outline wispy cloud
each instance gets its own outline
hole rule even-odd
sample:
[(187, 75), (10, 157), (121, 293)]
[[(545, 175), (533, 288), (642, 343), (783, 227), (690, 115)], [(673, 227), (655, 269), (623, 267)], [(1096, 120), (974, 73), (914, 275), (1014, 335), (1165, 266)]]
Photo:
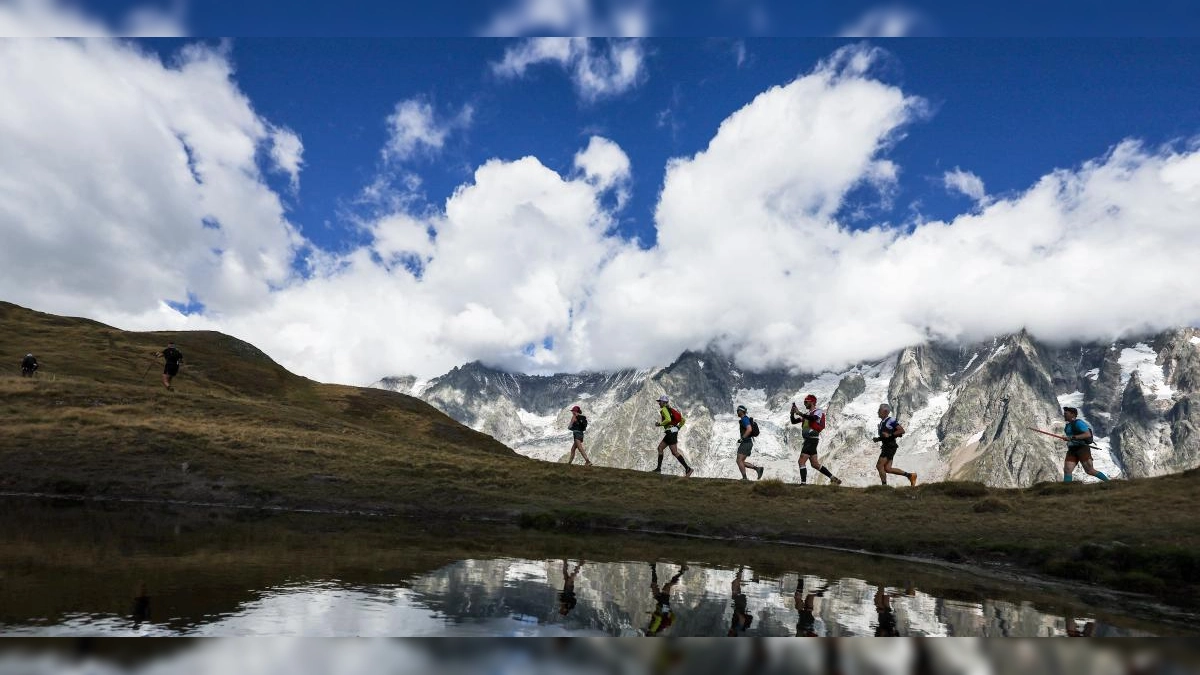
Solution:
[(913, 8), (902, 5), (886, 5), (869, 9), (839, 32), (839, 37), (884, 38), (894, 37), (927, 36), (934, 32), (932, 22), (927, 15)]
[(946, 171), (942, 179), (947, 190), (959, 192), (977, 202), (985, 202), (987, 198), (983, 180), (973, 173), (956, 167), (953, 171)]
[(601, 6), (591, 0), (514, 0), (493, 16), (481, 34), (488, 37), (515, 37), (537, 35), (634, 37), (645, 37), (650, 33), (651, 0), (614, 0)]
[(556, 65), (568, 72), (579, 95), (585, 102), (594, 102), (598, 99), (620, 95), (635, 87), (645, 79), (645, 53), (641, 42), (637, 40), (591, 40), (587, 38), (530, 38), (508, 48), (502, 60), (491, 65), (493, 72), (503, 78), (520, 78), (533, 66), (547, 63)]
[(60, 0), (2, 0), (0, 4), (0, 37), (180, 37), (188, 34), (185, 24), (185, 3), (181, 0), (166, 6), (149, 4), (132, 8), (116, 25), (110, 25), (98, 18), (84, 12), (82, 7)]
[(432, 103), (422, 98), (416, 98), (397, 102), (393, 112), (387, 118), (389, 137), (382, 151), (385, 161), (403, 161), (422, 153), (435, 154), (443, 148), (447, 138), (452, 132), (469, 128), (473, 119), (474, 109), (469, 103), (448, 117), (438, 117)]

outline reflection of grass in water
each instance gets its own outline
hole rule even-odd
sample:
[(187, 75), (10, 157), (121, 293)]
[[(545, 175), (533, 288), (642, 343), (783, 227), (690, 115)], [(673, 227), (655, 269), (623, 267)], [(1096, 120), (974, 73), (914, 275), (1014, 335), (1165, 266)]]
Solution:
[[(57, 617), (64, 611), (127, 613), (134, 592), (144, 585), (152, 596), (170, 588), (171, 614), (183, 625), (199, 617), (227, 613), (255, 597), (261, 589), (329, 579), (352, 585), (400, 586), (417, 577), (465, 559), (586, 560), (584, 579), (590, 565), (632, 561), (664, 561), (729, 569), (746, 566), (762, 581), (773, 581), (793, 572), (833, 580), (853, 577), (878, 586), (914, 588), (939, 598), (978, 603), (986, 599), (1033, 603), (1042, 611), (1059, 614), (1083, 613), (1150, 632), (1169, 635), (1171, 627), (1122, 615), (1121, 607), (1081, 607), (1072, 590), (1016, 585), (1006, 579), (993, 581), (932, 566), (839, 552), (759, 544), (640, 535), (573, 535), (500, 526), (309, 514), (271, 514), (205, 509), (173, 509), (128, 505), (99, 509), (72, 504), (67, 507), (13, 502), (0, 518), (0, 569), (13, 570), (15, 583), (0, 585), (0, 622), (22, 623), (29, 616)], [(780, 588), (784, 596), (795, 589)]]
[[(419, 400), (385, 391), (319, 384), (287, 372), (252, 346), (216, 332), (129, 334), (89, 321), (49, 316), (0, 302), (0, 359), (34, 350), (53, 380), (0, 376), (0, 408), (8, 411), (0, 441), (0, 490), (165, 498), (236, 504), (365, 509), (432, 518), (487, 518), (539, 528), (641, 527), (718, 536), (757, 536), (962, 560), (997, 560), (1075, 579), (1161, 592), (1177, 603), (1200, 604), (1200, 520), (1191, 515), (1199, 470), (1162, 478), (1094, 485), (1046, 483), (1023, 490), (998, 490), (970, 482), (858, 489), (679, 478), (624, 470), (538, 462), (518, 456), (491, 438), (463, 427)], [(176, 339), (187, 360), (174, 393), (162, 389), (157, 366), (141, 381), (152, 353), (169, 339)], [(1008, 505), (1010, 509), (975, 510), (983, 503)], [(1085, 554), (1088, 543), (1103, 547)]]

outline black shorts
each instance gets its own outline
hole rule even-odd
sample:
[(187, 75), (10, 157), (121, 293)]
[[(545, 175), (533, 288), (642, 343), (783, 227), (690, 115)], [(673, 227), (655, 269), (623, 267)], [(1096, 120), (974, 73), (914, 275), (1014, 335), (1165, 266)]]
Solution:
[(179, 371), (180, 365), (177, 363), (167, 363), (164, 368), (164, 374), (172, 377), (177, 375)]
[(882, 446), (881, 449), (880, 458), (890, 460), (894, 459), (895, 454), (898, 449), (898, 446)]
[(799, 613), (799, 620), (797, 624), (796, 631), (796, 636), (816, 636), (815, 631), (815, 617), (812, 611), (802, 610)]
[(813, 437), (815, 438), (804, 438), (801, 454), (814, 455), (814, 456), (818, 454), (817, 447), (819, 443), (819, 438)]
[(750, 456), (752, 452), (753, 442), (754, 441), (747, 439), (740, 441), (737, 450), (738, 455)]
[(666, 446), (674, 445), (678, 444), (678, 432), (667, 431), (664, 435), (662, 441)]
[(584, 439), (584, 431), (572, 431), (573, 439), (582, 442)]
[(1079, 462), (1092, 460), (1091, 446), (1068, 446), (1065, 459)]
[(878, 610), (878, 623), (875, 636), (880, 637), (898, 637), (899, 635), (896, 620), (892, 610)]

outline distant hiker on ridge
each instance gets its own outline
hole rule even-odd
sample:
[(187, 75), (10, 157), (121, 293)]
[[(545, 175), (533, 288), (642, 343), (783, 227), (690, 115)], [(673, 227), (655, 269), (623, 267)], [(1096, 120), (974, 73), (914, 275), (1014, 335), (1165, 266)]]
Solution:
[(587, 417), (583, 415), (580, 406), (576, 405), (571, 408), (572, 416), (567, 429), (573, 433), (573, 439), (568, 464), (572, 464), (577, 449), (585, 462), (585, 466), (590, 466), (592, 463), (584, 451), (584, 433), (587, 427), (588, 423)]
[(806, 463), (811, 462), (812, 466), (821, 473), (828, 477), (833, 485), (839, 485), (843, 482), (836, 477), (825, 467), (819, 461), (817, 448), (821, 431), (826, 427), (826, 415), (824, 411), (816, 407), (817, 398), (813, 394), (809, 394), (802, 400), (806, 411), (801, 413), (796, 405), (792, 403), (790, 414), (791, 425), (802, 424), (801, 431), (803, 443), (798, 462), (801, 479), (801, 486), (807, 484), (807, 472)]
[(892, 467), (892, 462), (898, 447), (897, 439), (905, 433), (905, 429), (891, 414), (891, 408), (887, 403), (879, 405), (878, 414), (881, 421), (878, 427), (878, 434), (873, 440), (881, 444), (881, 451), (876, 467), (883, 485), (887, 485), (887, 474), (901, 475), (908, 479), (911, 486), (915, 486), (917, 481), (917, 474), (908, 472)]
[(665, 431), (664, 436), (657, 447), (658, 458), (657, 467), (653, 472), (661, 473), (664, 454), (664, 448), (669, 447), (673, 455), (685, 470), (685, 477), (689, 477), (693, 474), (693, 470), (687, 463), (678, 447), (678, 435), (680, 428), (686, 421), (679, 410), (669, 405), (669, 399), (665, 394), (656, 399), (660, 409), (661, 421), (655, 425), (663, 427)]
[(761, 479), (765, 468), (750, 463), (746, 460), (751, 454), (755, 436), (757, 436), (759, 429), (757, 423), (747, 415), (747, 410), (745, 406), (740, 405), (735, 409), (739, 419), (739, 442), (737, 448), (736, 461), (742, 480), (748, 480), (745, 469), (749, 467), (757, 472), (757, 479)]
[(37, 360), (32, 353), (27, 353), (23, 358), (21, 364), (21, 375), (24, 377), (33, 377), (39, 366)]
[(1103, 473), (1094, 469), (1090, 446), (1094, 439), (1094, 434), (1089, 424), (1078, 418), (1078, 409), (1074, 407), (1063, 407), (1062, 412), (1066, 422), (1063, 433), (1067, 440), (1067, 448), (1063, 466), (1064, 482), (1070, 482), (1074, 479), (1072, 475), (1077, 463), (1081, 463), (1086, 474), (1094, 476), (1103, 482), (1110, 479)]
[(181, 351), (176, 348), (174, 342), (168, 342), (167, 347), (161, 352), (155, 354), (156, 357), (163, 357), (165, 364), (162, 378), (163, 386), (169, 390), (174, 390), (171, 384), (172, 380), (178, 373), (184, 357)]

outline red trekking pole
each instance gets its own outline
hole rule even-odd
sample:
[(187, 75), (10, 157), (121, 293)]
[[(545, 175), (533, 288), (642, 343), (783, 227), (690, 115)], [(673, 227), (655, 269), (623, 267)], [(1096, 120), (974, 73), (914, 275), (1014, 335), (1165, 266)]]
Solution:
[[(1027, 429), (1033, 431), (1065, 441), (1072, 441), (1065, 436), (1031, 427), (1027, 427)], [(1092, 441), (1089, 445), (1089, 447), (1093, 447), (1099, 449), (1103, 449)]]

